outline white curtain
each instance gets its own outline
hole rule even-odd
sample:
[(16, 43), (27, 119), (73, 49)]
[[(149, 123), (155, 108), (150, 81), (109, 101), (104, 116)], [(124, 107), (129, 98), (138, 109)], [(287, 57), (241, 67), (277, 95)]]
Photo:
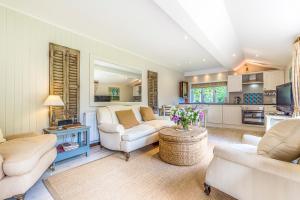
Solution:
[(298, 118), (299, 116), (300, 118), (300, 109), (299, 105), (300, 101), (300, 63), (300, 37), (299, 37), (294, 44), (294, 49), (292, 61), (292, 82), (293, 88), (294, 106), (294, 111), (293, 116)]

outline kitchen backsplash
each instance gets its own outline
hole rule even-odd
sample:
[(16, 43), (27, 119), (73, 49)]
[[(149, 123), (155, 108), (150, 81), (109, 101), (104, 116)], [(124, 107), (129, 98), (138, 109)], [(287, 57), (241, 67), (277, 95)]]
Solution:
[(264, 102), (264, 100), (263, 93), (244, 93), (243, 97), (245, 105), (246, 104), (263, 104)]

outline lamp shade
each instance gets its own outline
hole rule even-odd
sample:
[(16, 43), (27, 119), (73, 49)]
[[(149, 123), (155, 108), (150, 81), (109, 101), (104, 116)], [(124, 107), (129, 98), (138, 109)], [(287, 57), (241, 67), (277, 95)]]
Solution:
[(59, 95), (49, 95), (45, 101), (44, 104), (46, 106), (64, 106), (64, 103)]

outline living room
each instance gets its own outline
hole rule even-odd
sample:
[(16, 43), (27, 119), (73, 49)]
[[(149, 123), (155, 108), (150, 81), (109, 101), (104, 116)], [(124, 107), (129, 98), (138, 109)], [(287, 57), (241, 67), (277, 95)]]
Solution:
[(251, 0), (246, 1), (230, 0), (182, 0), (174, 1), (168, 0), (96, 1), (91, 2), (59, 0), (46, 1), (28, 0), (0, 0), (0, 199), (50, 200), (85, 199), (228, 199), (294, 200), (299, 198), (300, 172), (299, 102), (300, 74), (300, 3), (295, 0)]

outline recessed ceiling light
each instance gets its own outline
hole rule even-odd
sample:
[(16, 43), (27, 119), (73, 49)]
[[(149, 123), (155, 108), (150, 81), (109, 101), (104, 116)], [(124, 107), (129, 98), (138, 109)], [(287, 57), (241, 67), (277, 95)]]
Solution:
[(189, 37), (186, 35), (184, 37), (185, 40), (188, 40)]
[(201, 60), (204, 62), (206, 62), (206, 59), (204, 58)]
[(236, 57), (236, 54), (234, 53), (231, 55), (234, 57)]
[(257, 55), (256, 53), (255, 57), (259, 57), (258, 53)]

